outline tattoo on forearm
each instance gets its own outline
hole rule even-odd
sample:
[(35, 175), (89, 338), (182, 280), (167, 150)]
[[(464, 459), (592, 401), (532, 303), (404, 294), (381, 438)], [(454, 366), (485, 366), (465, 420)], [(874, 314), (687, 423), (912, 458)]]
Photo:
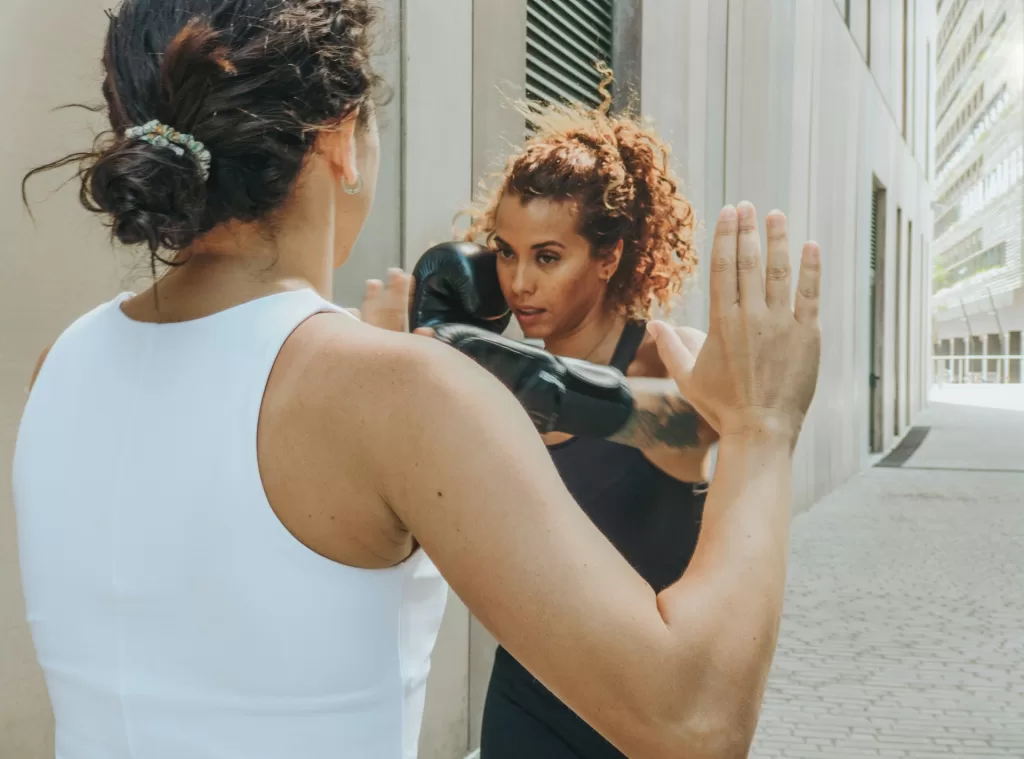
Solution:
[(681, 398), (662, 395), (657, 397), (638, 397), (635, 410), (623, 429), (610, 438), (611, 441), (639, 448), (651, 447), (658, 444), (673, 448), (689, 448), (698, 447), (701, 443), (699, 433), (700, 418), (697, 412)]

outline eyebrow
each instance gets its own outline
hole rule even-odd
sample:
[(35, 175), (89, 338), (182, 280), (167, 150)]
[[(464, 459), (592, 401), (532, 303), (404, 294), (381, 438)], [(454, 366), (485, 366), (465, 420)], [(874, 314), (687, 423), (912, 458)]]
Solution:
[[(565, 245), (556, 240), (551, 240), (543, 242), (536, 243), (529, 247), (533, 250), (537, 250), (549, 247), (556, 247), (565, 249)], [(512, 248), (504, 239), (499, 236), (495, 236), (494, 239), (495, 242), (508, 248)]]

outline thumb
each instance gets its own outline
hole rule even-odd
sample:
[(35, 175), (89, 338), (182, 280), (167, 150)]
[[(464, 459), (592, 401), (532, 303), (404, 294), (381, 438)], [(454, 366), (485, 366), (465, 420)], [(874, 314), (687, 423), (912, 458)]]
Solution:
[(676, 330), (663, 322), (653, 320), (648, 326), (648, 330), (656, 340), (657, 350), (662, 361), (669, 373), (682, 390), (684, 385), (688, 380), (696, 360), (696, 354), (684, 342)]

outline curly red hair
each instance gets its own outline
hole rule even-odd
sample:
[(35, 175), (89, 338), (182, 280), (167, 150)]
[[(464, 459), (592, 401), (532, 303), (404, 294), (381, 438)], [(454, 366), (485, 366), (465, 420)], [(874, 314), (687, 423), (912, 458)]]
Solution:
[(602, 67), (605, 78), (601, 88), (605, 101), (595, 110), (579, 105), (516, 103), (535, 132), (507, 162), (496, 190), (468, 212), (471, 222), (465, 238), (489, 240), (494, 232), (498, 206), (506, 195), (527, 200), (537, 198), (575, 202), (579, 210), (579, 233), (591, 243), (595, 257), (623, 242), (620, 266), (608, 285), (607, 304), (635, 319), (649, 319), (655, 303), (667, 312), (698, 261), (694, 244), (695, 216), (691, 205), (679, 189), (679, 182), (670, 166), (670, 149), (647, 124), (641, 122), (630, 111), (612, 116), (607, 86), (611, 81), (611, 71)]

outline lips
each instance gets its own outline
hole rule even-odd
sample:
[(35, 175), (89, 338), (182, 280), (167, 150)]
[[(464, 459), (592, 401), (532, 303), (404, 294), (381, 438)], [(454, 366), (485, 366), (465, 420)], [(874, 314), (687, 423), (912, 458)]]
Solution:
[(546, 309), (525, 307), (515, 307), (514, 312), (518, 322), (523, 329), (527, 329), (542, 318), (547, 313)]

